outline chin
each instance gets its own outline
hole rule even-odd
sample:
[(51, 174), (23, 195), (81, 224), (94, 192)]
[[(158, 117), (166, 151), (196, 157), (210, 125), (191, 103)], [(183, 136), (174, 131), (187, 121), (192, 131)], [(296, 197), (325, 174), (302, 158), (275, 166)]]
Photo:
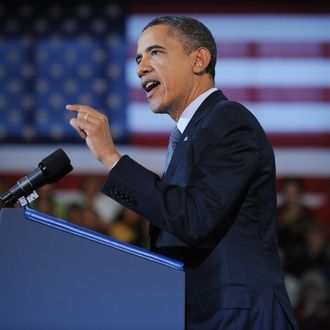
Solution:
[(163, 110), (157, 109), (151, 109), (151, 111), (155, 114), (164, 114), (168, 112)]
[(158, 114), (163, 114), (168, 112), (164, 109), (164, 107), (159, 106), (150, 104), (151, 110), (153, 113)]

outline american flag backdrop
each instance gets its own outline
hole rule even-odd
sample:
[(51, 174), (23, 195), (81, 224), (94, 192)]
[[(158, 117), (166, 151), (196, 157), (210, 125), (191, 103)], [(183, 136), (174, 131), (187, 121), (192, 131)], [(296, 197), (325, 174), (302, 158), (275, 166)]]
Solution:
[[(252, 111), (259, 120), (267, 133), (276, 151), (278, 172), (283, 175), (304, 175), (329, 177), (330, 169), (330, 15), (236, 15), (192, 15), (203, 22), (211, 31), (216, 39), (218, 51), (218, 61), (216, 71), (216, 86), (224, 91), (228, 98), (241, 102)], [(128, 18), (127, 31), (130, 52), (127, 64), (127, 79), (130, 95), (130, 100), (127, 111), (129, 129), (133, 134), (133, 140), (141, 144), (166, 145), (168, 132), (174, 123), (168, 118), (147, 112), (148, 106), (136, 75), (135, 55), (137, 38), (144, 25), (155, 16), (137, 14)]]
[[(125, 2), (74, 2), (49, 2), (45, 4), (15, 3), (0, 4), (0, 174), (25, 173), (34, 168), (37, 162), (57, 147), (62, 146), (72, 160), (74, 172), (79, 174), (90, 172), (104, 173), (104, 168), (92, 158), (88, 150), (68, 123), (68, 116), (64, 108), (66, 104), (75, 103), (89, 104), (108, 115), (114, 139), (121, 153), (127, 153), (139, 162), (158, 173), (162, 172), (168, 135), (174, 123), (168, 116), (152, 114), (137, 76), (135, 59), (137, 41), (144, 25), (162, 12), (147, 14), (131, 11)], [(240, 101), (254, 113), (266, 131), (275, 149), (278, 176), (296, 175), (328, 182), (330, 174), (330, 15), (316, 14), (190, 14), (207, 25), (215, 37), (218, 48), (218, 61), (216, 73), (216, 85), (232, 100)]]

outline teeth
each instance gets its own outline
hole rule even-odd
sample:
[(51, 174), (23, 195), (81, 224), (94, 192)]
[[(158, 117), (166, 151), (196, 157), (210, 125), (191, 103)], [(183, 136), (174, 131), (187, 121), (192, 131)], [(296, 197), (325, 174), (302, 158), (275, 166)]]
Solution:
[(152, 86), (152, 85), (156, 83), (154, 82), (149, 82), (146, 84), (146, 88), (148, 88)]
[(143, 86), (144, 90), (147, 92), (149, 92), (158, 85), (159, 85), (159, 82), (157, 81), (150, 81), (146, 82)]

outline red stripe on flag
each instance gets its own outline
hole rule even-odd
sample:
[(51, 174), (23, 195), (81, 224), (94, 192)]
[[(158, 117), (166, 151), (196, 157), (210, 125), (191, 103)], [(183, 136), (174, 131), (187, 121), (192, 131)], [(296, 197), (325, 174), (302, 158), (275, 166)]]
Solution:
[(272, 145), (277, 148), (279, 147), (294, 148), (315, 148), (313, 147), (320, 148), (330, 148), (330, 133), (287, 133), (275, 134), (271, 133), (267, 134)]
[(269, 87), (247, 88), (241, 87), (243, 88), (223, 88), (224, 93), (226, 94), (228, 98), (235, 100), (249, 102), (330, 102), (330, 88), (306, 87)]
[[(282, 147), (289, 148), (330, 148), (330, 133), (293, 133), (273, 134), (271, 133), (267, 135), (273, 147), (278, 148)], [(145, 146), (150, 147), (167, 147), (169, 134), (141, 133), (133, 133), (131, 137), (131, 141), (133, 145)]]
[(329, 50), (330, 44), (329, 42), (282, 42), (249, 42), (243, 43), (231, 42), (217, 42), (218, 57), (223, 58), (257, 58), (261, 57), (266, 58), (316, 58), (329, 58), (330, 56)]
[(131, 136), (131, 142), (132, 144), (137, 146), (154, 147), (162, 147), (166, 148), (168, 143), (169, 135), (170, 134), (165, 134), (145, 133), (133, 133)]
[[(225, 58), (261, 58), (259, 57), (268, 58), (330, 58), (330, 42), (262, 42), (264, 41), (256, 42), (229, 42), (225, 41), (223, 42), (217, 42), (218, 59)], [(136, 58), (136, 53), (137, 47), (136, 43), (130, 42), (128, 49), (128, 56), (132, 58)]]

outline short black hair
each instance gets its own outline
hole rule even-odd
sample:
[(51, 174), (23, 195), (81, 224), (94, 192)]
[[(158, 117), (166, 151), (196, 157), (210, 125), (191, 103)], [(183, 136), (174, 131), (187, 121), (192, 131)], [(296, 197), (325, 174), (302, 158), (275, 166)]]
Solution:
[(213, 80), (215, 76), (215, 68), (217, 56), (217, 52), (216, 43), (211, 33), (207, 27), (202, 23), (195, 19), (190, 17), (178, 16), (171, 16), (161, 16), (154, 19), (147, 24), (143, 29), (143, 32), (150, 27), (157, 25), (168, 25), (170, 28), (170, 33), (178, 33), (182, 36), (183, 48), (188, 54), (197, 49), (201, 47), (208, 49), (211, 55), (211, 59), (210, 62), (205, 70), (206, 73), (210, 74)]

